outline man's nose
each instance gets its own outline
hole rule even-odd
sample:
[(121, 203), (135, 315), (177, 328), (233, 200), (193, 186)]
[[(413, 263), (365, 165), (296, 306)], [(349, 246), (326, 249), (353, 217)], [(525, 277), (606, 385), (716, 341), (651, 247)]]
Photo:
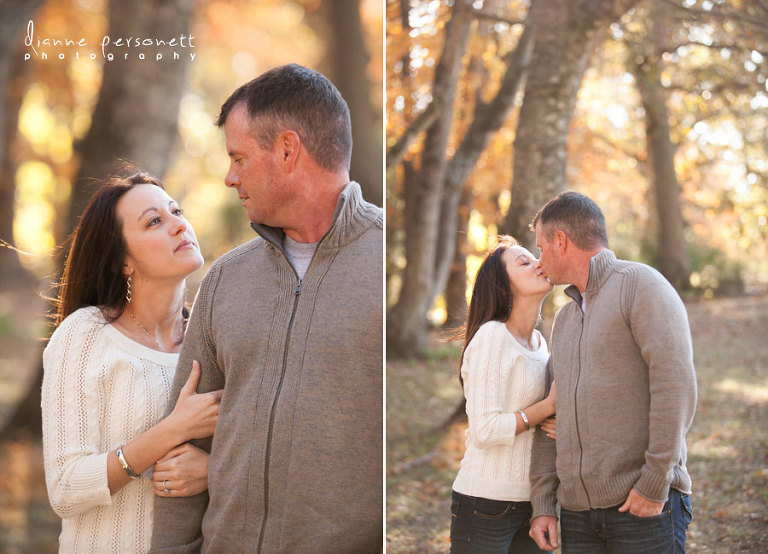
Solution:
[(239, 182), (239, 178), (234, 171), (230, 169), (225, 177), (225, 185), (231, 188), (236, 186)]

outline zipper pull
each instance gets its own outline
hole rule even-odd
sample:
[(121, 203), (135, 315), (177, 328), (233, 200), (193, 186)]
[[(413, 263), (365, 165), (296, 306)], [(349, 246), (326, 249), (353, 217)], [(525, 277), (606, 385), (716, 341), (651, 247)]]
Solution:
[(294, 291), (294, 295), (299, 295), (301, 291), (302, 285), (302, 280), (300, 279), (297, 284)]

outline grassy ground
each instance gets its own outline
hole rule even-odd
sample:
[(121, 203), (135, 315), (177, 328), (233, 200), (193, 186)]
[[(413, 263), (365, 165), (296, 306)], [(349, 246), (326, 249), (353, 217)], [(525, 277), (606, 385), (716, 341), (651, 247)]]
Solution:
[[(768, 379), (768, 296), (692, 302), (687, 305), (692, 329), (699, 393), (697, 413), (688, 438), (690, 472), (694, 481), (694, 520), (689, 529), (688, 552), (768, 552)], [(437, 343), (425, 360), (390, 361), (387, 366), (387, 553), (426, 552), (446, 552), (449, 547), (450, 491), (463, 450), (465, 424), (440, 428), (462, 398), (457, 377), (458, 348)]]

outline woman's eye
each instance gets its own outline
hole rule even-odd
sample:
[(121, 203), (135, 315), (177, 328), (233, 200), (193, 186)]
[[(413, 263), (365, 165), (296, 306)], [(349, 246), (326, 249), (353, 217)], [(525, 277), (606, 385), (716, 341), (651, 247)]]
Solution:
[(158, 217), (154, 217), (148, 221), (148, 226), (152, 226), (157, 224), (160, 222), (160, 218)]
[(172, 213), (175, 215), (180, 216), (182, 216), (184, 212), (183, 211), (181, 208), (175, 208)]

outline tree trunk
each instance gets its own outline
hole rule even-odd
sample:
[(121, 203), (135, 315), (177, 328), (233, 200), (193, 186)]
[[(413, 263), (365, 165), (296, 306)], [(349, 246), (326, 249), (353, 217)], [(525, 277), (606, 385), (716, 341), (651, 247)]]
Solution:
[(424, 111), (415, 118), (397, 141), (387, 150), (386, 161), (386, 169), (389, 170), (400, 164), (405, 156), (410, 146), (420, 133), (429, 128), (433, 124), (440, 113), (440, 111), (437, 99), (433, 98)]
[[(0, 284), (4, 286), (27, 275), (20, 263), (17, 252), (13, 250), (15, 243), (13, 232), (13, 226), (15, 211), (15, 165), (8, 152), (17, 133), (18, 114), (23, 96), (18, 82), (24, 78), (21, 74), (26, 67), (18, 58), (14, 64), (10, 59), (0, 60), (0, 90), (5, 91), (3, 108), (0, 112), (0, 242)], [(17, 51), (12, 48), (11, 52)]]
[[(73, 188), (67, 228), (72, 230), (98, 184), (95, 180), (105, 177), (119, 160), (136, 163), (139, 167), (161, 178), (167, 170), (178, 134), (177, 123), (180, 100), (191, 53), (195, 53), (195, 47), (162, 49), (153, 47), (151, 59), (140, 60), (136, 50), (112, 48), (116, 60), (105, 62), (102, 86), (88, 135), (78, 149), (81, 159), (81, 165)], [(143, 2), (126, 2), (119, 0), (109, 0), (109, 36), (114, 37), (140, 36), (145, 37), (178, 37), (189, 34), (189, 24), (195, 0), (150, 0)], [(181, 51), (179, 60), (172, 59), (173, 50)], [(163, 60), (155, 61), (153, 55), (163, 53)], [(126, 51), (129, 58), (122, 59)]]
[[(494, 133), (501, 128), (514, 102), (515, 97), (524, 79), (530, 60), (533, 42), (533, 32), (531, 27), (526, 26), (515, 49), (506, 56), (507, 70), (495, 97), (489, 103), (484, 103), (478, 98), (473, 119), (448, 167), (441, 211), (439, 233), (439, 237), (452, 237), (457, 232), (459, 199), (469, 176)], [(435, 272), (429, 305), (444, 289), (454, 261), (455, 241), (445, 240), (437, 243), (437, 255)]]
[(435, 97), (439, 97), (441, 114), (427, 132), (422, 157), (421, 169), (418, 176), (413, 182), (405, 183), (406, 193), (406, 216), (405, 220), (406, 240), (405, 248), (407, 263), (402, 275), (403, 283), (398, 301), (389, 314), (387, 330), (387, 347), (393, 354), (412, 355), (425, 350), (427, 342), (427, 327), (426, 316), (435, 267), (435, 246), (437, 242), (440, 212), (446, 169), (445, 154), (452, 122), (455, 92), (472, 21), (471, 5), (468, 0), (455, 0), (451, 18), (447, 25), (444, 48), (436, 69), (432, 90)]
[(500, 229), (530, 248), (535, 248), (535, 239), (528, 226), (533, 216), (546, 201), (566, 188), (565, 168), (567, 155), (566, 142), (570, 120), (583, 74), (600, 30), (615, 20), (638, 0), (533, 0), (528, 18), (535, 27), (534, 47), (514, 144), (512, 203)]
[(678, 291), (690, 287), (690, 262), (684, 235), (684, 227), (680, 199), (680, 188), (676, 175), (674, 164), (675, 145), (671, 141), (665, 90), (662, 86), (660, 76), (663, 69), (658, 53), (665, 42), (660, 34), (663, 27), (659, 12), (655, 11), (652, 16), (651, 44), (643, 50), (650, 53), (643, 57), (643, 62), (638, 64), (632, 60), (634, 72), (645, 112), (647, 152), (652, 170), (652, 192), (651, 197), (655, 199), (657, 230), (656, 258), (659, 270)]
[[(127, 60), (117, 56), (114, 61), (105, 63), (102, 85), (89, 132), (79, 149), (82, 164), (75, 184), (68, 220), (69, 232), (73, 229), (94, 188), (93, 178), (102, 177), (117, 158), (134, 161), (147, 170), (160, 177), (165, 173), (178, 135), (177, 119), (187, 63), (182, 53), (180, 60), (171, 60), (165, 54), (162, 61), (136, 59), (137, 52), (131, 52)], [(133, 3), (110, 0), (109, 36), (126, 36), (178, 37), (182, 34), (188, 35), (188, 28), (193, 6), (193, 0), (153, 0), (149, 2)], [(30, 433), (39, 436), (41, 432), (40, 389), (43, 373), (41, 365), (25, 398), (21, 401), (0, 435), (6, 437), (10, 434)], [(160, 48), (152, 54), (164, 52)]]
[[(14, 172), (8, 153), (12, 141), (16, 134), (21, 96), (17, 81), (25, 68), (21, 46), (26, 29), (26, 23), (32, 18), (43, 0), (6, 0), (0, 3), (0, 91), (2, 95), (0, 114), (0, 240), (13, 244), (13, 227), (15, 196)], [(0, 244), (0, 282), (19, 278), (25, 275), (15, 251)]]
[(445, 328), (457, 328), (466, 322), (468, 304), (466, 300), (467, 282), (467, 269), (466, 265), (468, 245), (467, 240), (469, 228), (469, 221), (474, 197), (471, 187), (465, 186), (461, 194), (458, 209), (458, 228), (454, 235), (455, 239), (454, 256), (445, 290), (446, 316)]
[(350, 110), (354, 145), (352, 153), (350, 177), (360, 183), (364, 197), (370, 202), (383, 206), (383, 181), (381, 168), (383, 163), (382, 120), (380, 110), (376, 110), (371, 97), (372, 85), (366, 75), (369, 57), (366, 51), (360, 16), (360, 0), (327, 0), (322, 2), (315, 16), (310, 18), (310, 23), (328, 46), (319, 68), (337, 87), (348, 104)]

